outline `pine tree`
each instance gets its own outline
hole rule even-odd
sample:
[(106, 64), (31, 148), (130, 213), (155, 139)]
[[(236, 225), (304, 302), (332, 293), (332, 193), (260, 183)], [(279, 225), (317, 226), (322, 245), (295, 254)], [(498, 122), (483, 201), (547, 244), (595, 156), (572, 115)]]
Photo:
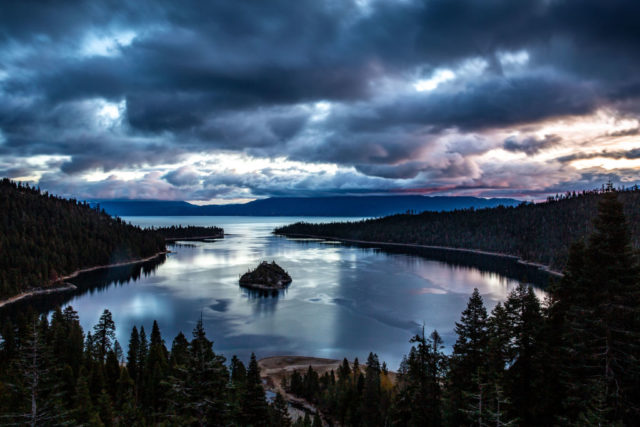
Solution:
[(71, 306), (67, 306), (63, 311), (63, 316), (67, 331), (67, 336), (65, 340), (63, 360), (70, 365), (75, 376), (77, 377), (82, 363), (82, 358), (84, 335), (83, 330), (80, 324), (78, 314)]
[[(498, 303), (492, 311), (487, 323), (488, 336), (487, 351), (487, 373), (485, 383), (485, 412), (491, 425), (513, 425), (517, 420), (506, 415), (511, 411), (510, 401), (504, 391), (504, 380), (507, 367), (511, 365), (514, 352), (510, 317), (502, 303)], [(545, 396), (539, 396), (542, 400)]]
[(139, 343), (137, 355), (136, 360), (137, 360), (138, 376), (138, 380), (141, 380), (144, 376), (149, 349), (148, 341), (146, 335), (145, 331), (144, 326), (141, 326), (139, 334)]
[(160, 330), (158, 324), (156, 320), (154, 320), (152, 330), (150, 342), (150, 349), (157, 347), (162, 354), (162, 358), (167, 361), (169, 355), (164, 341), (162, 338)]
[(93, 336), (98, 359), (102, 362), (104, 362), (107, 353), (112, 347), (113, 342), (115, 339), (115, 322), (113, 321), (111, 312), (107, 309), (105, 309), (100, 317), (98, 322), (93, 329), (94, 333)]
[(160, 413), (163, 409), (166, 391), (165, 380), (168, 373), (168, 364), (167, 360), (168, 354), (157, 323), (154, 319), (151, 337), (149, 351), (145, 364), (144, 376), (146, 380), (143, 396), (144, 407), (148, 414), (155, 414)]
[(288, 427), (292, 425), (291, 419), (288, 412), (288, 405), (286, 401), (281, 394), (282, 393), (277, 392), (272, 405), (273, 409), (273, 425), (277, 426)]
[(189, 355), (189, 343), (184, 334), (181, 331), (174, 339), (172, 345), (170, 356), (170, 365), (173, 367), (180, 366), (184, 366), (187, 362)]
[(130, 376), (135, 381), (138, 375), (138, 357), (140, 345), (140, 341), (138, 331), (136, 326), (134, 325), (131, 332), (128, 349), (127, 356), (127, 369)]
[(58, 424), (64, 422), (66, 413), (62, 408), (60, 399), (61, 395), (60, 385), (57, 380), (55, 373), (55, 367), (48, 348), (45, 342), (46, 327), (44, 323), (38, 322), (38, 318), (32, 315), (24, 334), (21, 338), (20, 351), (12, 369), (18, 373), (19, 382), (9, 385), (19, 397), (19, 406), (14, 408), (11, 413), (5, 414), (4, 418), (11, 420), (19, 424), (25, 424), (33, 426), (47, 424)]
[(247, 374), (247, 381), (244, 399), (243, 410), (244, 408), (243, 418), (246, 425), (255, 426), (262, 426), (267, 424), (268, 416), (268, 409), (265, 397), (264, 390), (260, 376), (260, 370), (255, 356), (252, 352)]
[(226, 405), (228, 392), (227, 387), (229, 375), (224, 363), (224, 357), (216, 355), (212, 349), (213, 343), (207, 339), (201, 319), (199, 319), (193, 332), (193, 338), (189, 345), (189, 355), (185, 365), (176, 367), (173, 374), (169, 379), (169, 411), (178, 415), (178, 422), (182, 424), (193, 423), (200, 425), (209, 424), (216, 425), (225, 424), (229, 414)]
[(244, 400), (244, 396), (246, 392), (247, 374), (245, 366), (239, 358), (235, 355), (232, 356), (230, 367), (231, 372), (230, 375), (230, 381), (229, 388), (231, 403), (231, 411), (235, 420), (242, 420), (242, 416)]
[(345, 357), (342, 363), (338, 369), (338, 378), (340, 382), (345, 382), (349, 380), (350, 378), (351, 373), (351, 369), (348, 361)]
[(408, 356), (404, 358), (400, 369), (398, 382), (399, 388), (393, 412), (394, 424), (414, 426), (420, 426), (424, 425), (437, 426), (442, 425), (441, 386), (446, 369), (446, 358), (442, 352), (443, 347), (442, 340), (436, 330), (428, 338), (424, 336), (424, 329), (421, 334), (415, 335), (410, 342), (417, 345), (412, 346)]
[(505, 303), (505, 308), (510, 324), (510, 328), (512, 336), (511, 365), (506, 374), (505, 379), (506, 389), (512, 403), (511, 417), (519, 419), (519, 424), (524, 426), (537, 424), (538, 397), (536, 392), (540, 387), (541, 378), (539, 374), (542, 370), (540, 336), (543, 321), (540, 302), (529, 285), (519, 284), (517, 288), (512, 291)]
[[(466, 412), (471, 407), (483, 405), (474, 402), (483, 396), (479, 388), (486, 382), (487, 368), (487, 357), (486, 353), (488, 344), (487, 313), (477, 287), (473, 292), (465, 309), (462, 314), (460, 322), (456, 322), (455, 331), (458, 336), (453, 348), (448, 377), (447, 392), (449, 424), (460, 425), (467, 421)], [(475, 416), (468, 420), (473, 423), (477, 420)]]
[(231, 380), (235, 385), (240, 386), (245, 385), (247, 378), (247, 372), (245, 367), (241, 360), (236, 356), (234, 355), (231, 360)]
[(381, 412), (381, 398), (380, 375), (381, 370), (379, 360), (377, 354), (370, 353), (367, 360), (365, 371), (365, 384), (363, 393), (362, 410), (364, 423), (371, 426), (380, 425), (383, 420)]

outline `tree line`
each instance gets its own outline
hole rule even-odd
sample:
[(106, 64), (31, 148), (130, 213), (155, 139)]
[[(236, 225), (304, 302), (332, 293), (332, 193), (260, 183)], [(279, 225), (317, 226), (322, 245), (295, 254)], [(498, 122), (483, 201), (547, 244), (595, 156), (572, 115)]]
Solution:
[[(517, 206), (480, 209), (466, 209), (447, 212), (425, 212), (418, 214), (402, 214), (354, 222), (337, 222), (321, 224), (313, 224), (301, 222), (275, 229), (275, 234), (290, 235), (297, 234), (378, 242), (403, 243), (475, 249), (519, 256), (523, 259), (547, 265), (558, 271), (565, 267), (572, 242), (586, 238), (594, 229), (593, 222), (599, 201), (613, 188), (606, 187), (600, 190), (568, 193), (547, 199), (544, 203), (523, 203)], [(640, 248), (640, 190), (636, 187), (616, 190), (629, 221), (632, 243), (635, 248)]]
[(150, 230), (158, 233), (168, 240), (173, 240), (190, 238), (213, 237), (224, 237), (224, 230), (221, 228), (213, 226), (187, 226), (177, 225), (179, 226), (155, 227), (151, 227)]
[(141, 229), (116, 218), (112, 218), (99, 208), (93, 209), (85, 202), (57, 197), (25, 184), (16, 183), (4, 178), (0, 183), (0, 300), (32, 288), (50, 285), (60, 277), (69, 274), (78, 269), (148, 257), (166, 249), (164, 238), (156, 232)]

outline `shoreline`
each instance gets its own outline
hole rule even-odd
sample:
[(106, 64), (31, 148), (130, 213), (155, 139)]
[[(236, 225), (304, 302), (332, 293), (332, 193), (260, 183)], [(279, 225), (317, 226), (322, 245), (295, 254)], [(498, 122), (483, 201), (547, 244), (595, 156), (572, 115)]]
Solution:
[(77, 270), (65, 276), (60, 277), (55, 283), (62, 282), (66, 285), (47, 288), (40, 287), (29, 290), (3, 300), (0, 300), (0, 308), (4, 307), (24, 299), (40, 295), (51, 294), (49, 293), (65, 292), (77, 289), (77, 287), (70, 283), (65, 283), (66, 280), (76, 277), (80, 274), (101, 269), (118, 267), (146, 262), (165, 254), (169, 253), (171, 251), (165, 250), (148, 257), (129, 261), (89, 267)]
[(54, 293), (70, 291), (77, 289), (77, 286), (71, 283), (65, 283), (65, 286), (61, 286), (52, 288), (37, 288), (27, 292), (22, 293), (4, 300), (0, 301), (0, 308), (7, 306), (24, 299), (29, 298), (36, 296), (49, 294)]
[(291, 233), (285, 234), (277, 234), (286, 237), (299, 237), (320, 239), (325, 240), (329, 240), (366, 245), (386, 246), (429, 249), (454, 252), (459, 252), (482, 255), (499, 257), (512, 259), (518, 263), (527, 266), (534, 267), (551, 275), (560, 278), (565, 275), (561, 272), (552, 269), (549, 266), (531, 261), (527, 261), (516, 255), (488, 251), (477, 249), (460, 248), (431, 245), (426, 245), (410, 243), (381, 242), (375, 241), (368, 241), (352, 239), (340, 238), (332, 236), (322, 236), (305, 234)]
[(209, 239), (222, 239), (224, 238), (224, 234), (220, 234), (218, 235), (202, 236), (198, 236), (182, 238), (175, 238), (177, 237), (169, 238), (165, 238), (165, 242), (168, 242), (173, 243), (177, 241), (193, 241)]

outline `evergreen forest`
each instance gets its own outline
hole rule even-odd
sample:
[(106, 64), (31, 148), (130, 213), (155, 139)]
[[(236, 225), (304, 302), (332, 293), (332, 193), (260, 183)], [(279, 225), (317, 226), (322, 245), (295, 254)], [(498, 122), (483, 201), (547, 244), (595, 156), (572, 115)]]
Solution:
[[(598, 211), (590, 236), (571, 245), (563, 277), (551, 286), (548, 298), (541, 302), (530, 288), (522, 284), (488, 313), (480, 293), (475, 289), (455, 326), (457, 338), (450, 353), (445, 350), (438, 331), (417, 333), (397, 373), (393, 376), (373, 352), (364, 364), (345, 360), (337, 370), (320, 375), (311, 368), (286, 377), (282, 385), (285, 391), (313, 403), (320, 411), (326, 424), (357, 426), (462, 426), (635, 425), (640, 417), (640, 274), (632, 245), (627, 221), (616, 191), (606, 191), (598, 196)], [(48, 322), (47, 317), (23, 312), (14, 322), (2, 324), (0, 354), (0, 423), (42, 425), (76, 424), (91, 425), (207, 425), (284, 426), (293, 425), (284, 396), (278, 394), (268, 403), (256, 359), (253, 354), (247, 366), (235, 356), (229, 361), (215, 353), (200, 319), (189, 340), (182, 332), (168, 346), (163, 339), (158, 324), (154, 322), (149, 337), (143, 327), (132, 329), (126, 352), (115, 339), (115, 322), (107, 309), (91, 331), (83, 331), (76, 312), (70, 307), (55, 310)], [(322, 419), (299, 418), (294, 425), (322, 425)]]
[(165, 241), (206, 237), (224, 237), (224, 231), (218, 227), (190, 226), (172, 226), (144, 229), (127, 223), (119, 218), (114, 218), (104, 212), (99, 205), (92, 207), (88, 203), (54, 196), (25, 184), (3, 179), (0, 183), (0, 259), (0, 300), (36, 288), (47, 288), (63, 277), (81, 269), (147, 258), (166, 250)]
[(160, 234), (130, 225), (118, 218), (112, 218), (98, 207), (92, 208), (85, 202), (57, 197), (24, 184), (4, 179), (0, 181), (0, 293), (0, 300), (30, 289), (51, 285), (61, 277), (80, 269), (149, 257), (165, 250), (165, 240)]
[(224, 233), (223, 229), (218, 227), (198, 226), (184, 226), (180, 225), (178, 226), (156, 227), (151, 227), (150, 231), (154, 231), (162, 235), (167, 240), (189, 239), (208, 238), (216, 238), (223, 237)]
[[(574, 192), (549, 198), (543, 203), (523, 203), (517, 206), (458, 210), (447, 212), (435, 212), (409, 213), (355, 222), (339, 222), (319, 224), (297, 223), (276, 229), (274, 233), (284, 235), (302, 235), (374, 242), (427, 245), (472, 249), (518, 256), (525, 260), (549, 266), (554, 270), (561, 271), (567, 263), (571, 244), (575, 241), (584, 239), (593, 232), (598, 203), (612, 188), (578, 193)], [(635, 187), (616, 191), (628, 219), (633, 248), (640, 248), (640, 190)]]

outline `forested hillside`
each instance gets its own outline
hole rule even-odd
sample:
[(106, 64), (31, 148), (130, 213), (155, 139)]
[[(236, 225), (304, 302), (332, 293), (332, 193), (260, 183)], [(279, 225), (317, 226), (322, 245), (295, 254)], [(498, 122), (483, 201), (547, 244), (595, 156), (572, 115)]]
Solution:
[(43, 193), (34, 188), (3, 179), (0, 184), (0, 299), (11, 296), (32, 288), (49, 285), (57, 279), (78, 269), (148, 257), (166, 249), (164, 238), (156, 232), (144, 230), (126, 223), (118, 218), (114, 219), (105, 213), (73, 199), (69, 200)]
[[(550, 288), (549, 299), (543, 304), (530, 287), (520, 284), (488, 313), (482, 297), (476, 288), (455, 327), (457, 338), (450, 355), (446, 353), (437, 330), (426, 336), (423, 330), (411, 339), (412, 347), (400, 366), (394, 383), (376, 354), (371, 353), (364, 366), (345, 360), (337, 370), (320, 375), (310, 367), (303, 373), (294, 371), (280, 384), (285, 391), (311, 402), (331, 425), (358, 426), (541, 426), (560, 425), (583, 426), (634, 426), (640, 418), (640, 284), (638, 263), (632, 251), (623, 210), (614, 192), (603, 194), (593, 232), (584, 244), (573, 245), (564, 277)], [(0, 326), (0, 424), (31, 425), (170, 425), (321, 426), (321, 419), (291, 421), (284, 396), (277, 394), (271, 405), (266, 400), (258, 364), (253, 354), (247, 368), (235, 355), (227, 366), (225, 357), (215, 353), (200, 320), (194, 329), (191, 340), (179, 332), (168, 350), (155, 321), (148, 337), (143, 327), (132, 329), (126, 353), (115, 339), (115, 321), (106, 309), (93, 329), (85, 335), (73, 308), (57, 309), (50, 318), (22, 312), (15, 322), (5, 321)]]
[(220, 238), (224, 237), (224, 230), (221, 228), (213, 226), (180, 226), (156, 227), (158, 228), (152, 227), (151, 230), (156, 232), (163, 236), (167, 240), (191, 239), (206, 238)]
[[(275, 233), (284, 235), (299, 234), (379, 242), (407, 243), (483, 250), (519, 256), (524, 259), (548, 265), (554, 269), (561, 270), (566, 263), (569, 248), (572, 242), (584, 238), (593, 231), (593, 220), (596, 216), (598, 203), (606, 190), (578, 193), (568, 193), (537, 204), (526, 203), (513, 207), (499, 207), (476, 210), (471, 209), (448, 212), (425, 212), (417, 215), (403, 214), (351, 223), (342, 222), (321, 224), (297, 223), (276, 229)], [(635, 249), (640, 248), (640, 189), (615, 190), (623, 206), (630, 227), (632, 244)]]

